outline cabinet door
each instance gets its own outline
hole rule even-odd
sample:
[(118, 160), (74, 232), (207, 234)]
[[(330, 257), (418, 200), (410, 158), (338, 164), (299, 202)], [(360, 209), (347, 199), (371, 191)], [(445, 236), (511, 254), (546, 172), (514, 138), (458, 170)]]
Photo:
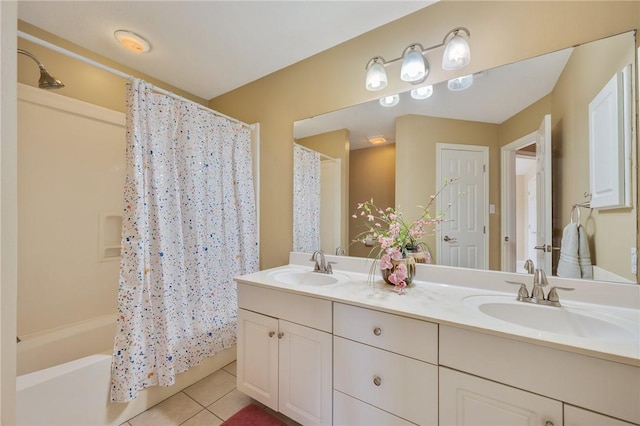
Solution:
[(478, 426), (482, 425), (491, 426), (503, 425), (516, 426), (562, 426), (563, 422), (562, 403), (551, 399), (466, 374), (440, 367), (440, 415), (439, 424), (455, 426)]
[(240, 391), (271, 408), (277, 411), (278, 407), (278, 323), (277, 319), (249, 311), (238, 309), (237, 376), (237, 387)]
[(279, 411), (290, 418), (305, 425), (330, 425), (332, 421), (332, 339), (330, 334), (289, 322), (280, 319), (279, 326)]
[(632, 424), (606, 416), (566, 404), (564, 406), (564, 426), (635, 426)]

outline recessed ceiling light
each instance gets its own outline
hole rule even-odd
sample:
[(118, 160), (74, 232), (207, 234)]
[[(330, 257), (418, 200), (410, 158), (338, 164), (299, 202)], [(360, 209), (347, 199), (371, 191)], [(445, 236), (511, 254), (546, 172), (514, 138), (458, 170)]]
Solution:
[(376, 144), (381, 144), (386, 142), (386, 137), (385, 139), (384, 135), (379, 135), (377, 136), (372, 136), (367, 138), (370, 143), (375, 145)]
[(150, 50), (150, 46), (149, 42), (137, 34), (130, 31), (124, 30), (119, 30), (114, 32), (114, 37), (120, 44), (125, 49), (135, 53), (145, 53)]

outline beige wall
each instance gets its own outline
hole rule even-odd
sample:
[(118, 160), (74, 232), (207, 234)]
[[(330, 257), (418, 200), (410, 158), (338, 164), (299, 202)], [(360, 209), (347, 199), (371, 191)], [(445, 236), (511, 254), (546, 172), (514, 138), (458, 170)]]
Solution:
[[(631, 35), (623, 35), (577, 47), (572, 54), (559, 80), (552, 93), (552, 111), (554, 178), (554, 225), (555, 245), (559, 245), (563, 227), (569, 222), (571, 207), (575, 204), (585, 201), (584, 193), (589, 191), (589, 128), (588, 105), (609, 80), (627, 64), (635, 64), (635, 54)], [(590, 238), (592, 262), (605, 269), (636, 282), (636, 277), (630, 273), (630, 248), (636, 246), (636, 230), (637, 213), (635, 207), (609, 210), (590, 210), (582, 209), (582, 221)], [(636, 183), (635, 160), (635, 143), (633, 143), (633, 166), (632, 181)], [(633, 195), (636, 187), (634, 183)]]
[(361, 243), (353, 242), (361, 232), (367, 232), (366, 222), (360, 217), (355, 218), (351, 217), (356, 211), (358, 204), (373, 199), (376, 205), (381, 208), (391, 207), (395, 205), (396, 144), (388, 144), (380, 146), (351, 151), (349, 183), (350, 187), (349, 208), (349, 239), (351, 243), (348, 254), (354, 256), (368, 257), (371, 248)]
[[(294, 121), (378, 98), (382, 96), (408, 90), (411, 86), (394, 77), (399, 71), (395, 65), (389, 66), (390, 85), (381, 92), (367, 92), (364, 87), (365, 64), (373, 56), (396, 58), (408, 44), (417, 41), (425, 45), (439, 44), (446, 32), (457, 26), (467, 26), (471, 32), (472, 63), (458, 73), (446, 73), (437, 66), (437, 60), (433, 60), (429, 81), (436, 83), (454, 76), (491, 68), (636, 28), (640, 22), (639, 13), (640, 3), (623, 1), (583, 2), (544, 2), (532, 1), (506, 2), (442, 1), (402, 19), (393, 22), (212, 100), (210, 106), (245, 122), (261, 122), (261, 188), (261, 241), (269, 241), (269, 245), (263, 244), (261, 250), (262, 268), (286, 264), (292, 241), (292, 191), (274, 191), (273, 188), (292, 187), (292, 157), (293, 125)], [(496, 230), (500, 219), (497, 213), (491, 219)], [(498, 250), (497, 241), (492, 241), (491, 252)], [(500, 164), (492, 161), (490, 168), (495, 169)]]
[[(488, 226), (489, 242), (489, 269), (500, 270), (500, 221), (499, 217), (500, 205), (499, 175), (500, 153), (498, 142), (498, 125), (468, 121), (412, 115), (398, 117), (396, 124), (396, 202), (407, 220), (416, 220), (420, 214), (419, 206), (428, 204), (430, 196), (436, 193), (442, 186), (444, 182), (436, 182), (436, 143), (443, 143), (484, 146), (489, 148), (489, 203), (496, 205), (496, 213), (489, 216)], [(438, 263), (435, 257), (435, 234), (424, 238), (434, 254), (434, 262)]]
[(342, 207), (341, 240), (340, 245), (346, 249), (348, 245), (348, 225), (349, 207), (348, 209), (349, 194), (350, 134), (348, 129), (342, 129), (313, 136), (298, 139), (297, 143), (333, 158), (341, 160), (341, 193), (342, 197), (341, 202)]

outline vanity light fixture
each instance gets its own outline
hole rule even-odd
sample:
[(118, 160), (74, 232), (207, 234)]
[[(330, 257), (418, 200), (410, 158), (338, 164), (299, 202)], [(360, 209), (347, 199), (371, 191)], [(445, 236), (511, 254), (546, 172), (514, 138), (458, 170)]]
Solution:
[(459, 91), (464, 90), (468, 88), (472, 85), (473, 81), (473, 73), (468, 75), (459, 77), (449, 80), (447, 84), (449, 90), (455, 91)]
[(392, 107), (398, 105), (399, 101), (399, 94), (394, 94), (396, 95), (385, 96), (387, 97), (380, 98), (379, 102), (381, 106), (388, 107)]
[(433, 85), (427, 85), (429, 86), (424, 86), (419, 88), (413, 89), (412, 89), (410, 93), (412, 98), (418, 100), (423, 100), (428, 98), (432, 96), (433, 92)]
[(388, 65), (402, 60), (400, 76), (402, 80), (417, 84), (422, 83), (427, 77), (429, 73), (429, 64), (425, 56), (427, 52), (445, 46), (442, 62), (443, 70), (457, 70), (469, 64), (470, 60), (470, 51), (468, 43), (465, 37), (470, 37), (470, 31), (464, 27), (456, 27), (446, 34), (442, 43), (424, 49), (419, 43), (410, 44), (404, 51), (401, 57), (388, 61), (379, 56), (373, 58), (366, 64), (366, 72), (365, 85), (367, 90), (372, 91), (383, 90), (387, 85), (388, 79), (384, 68)]
[(135, 53), (145, 53), (150, 51), (150, 46), (149, 42), (142, 37), (137, 34), (130, 31), (124, 30), (118, 30), (113, 33), (115, 38), (120, 44), (125, 49)]

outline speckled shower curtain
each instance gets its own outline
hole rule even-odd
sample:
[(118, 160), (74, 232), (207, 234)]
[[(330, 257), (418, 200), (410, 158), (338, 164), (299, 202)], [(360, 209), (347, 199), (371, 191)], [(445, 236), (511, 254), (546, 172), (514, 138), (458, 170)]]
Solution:
[(176, 374), (201, 363), (203, 359), (236, 343), (237, 301), (233, 276), (258, 270), (256, 211), (252, 170), (251, 137), (249, 129), (188, 102), (152, 92), (151, 85), (135, 79), (127, 87), (127, 173), (125, 186), (122, 237), (122, 254), (118, 303), (117, 333), (114, 346), (111, 399), (114, 403), (130, 401), (144, 388), (155, 385), (168, 386), (174, 383)]
[(293, 187), (294, 191), (293, 204), (293, 251), (302, 252), (312, 252), (321, 248), (320, 243), (320, 220), (321, 178), (320, 153), (294, 143)]

